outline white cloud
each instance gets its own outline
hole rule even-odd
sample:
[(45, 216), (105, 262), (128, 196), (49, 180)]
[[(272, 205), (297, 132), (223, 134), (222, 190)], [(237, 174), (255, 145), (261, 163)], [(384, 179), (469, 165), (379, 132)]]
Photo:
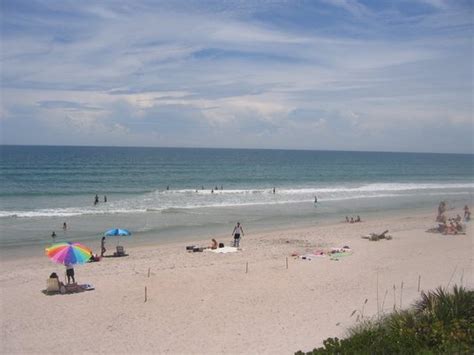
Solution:
[[(2, 120), (31, 119), (47, 125), (49, 130), (77, 129), (88, 133), (87, 142), (96, 136), (94, 132), (112, 132), (130, 144), (160, 144), (177, 145), (189, 142), (205, 145), (226, 145), (218, 136), (237, 129), (248, 132), (243, 144), (276, 148), (275, 144), (299, 148), (312, 135), (326, 133), (313, 148), (324, 148), (320, 143), (325, 141), (329, 149), (337, 141), (357, 145), (357, 140), (371, 131), (387, 134), (387, 127), (402, 125), (417, 127), (420, 122), (435, 127), (438, 121), (451, 126), (466, 125), (472, 113), (472, 92), (470, 39), (458, 29), (466, 24), (466, 15), (457, 10), (443, 10), (437, 0), (439, 11), (411, 17), (391, 9), (379, 12), (355, 1), (328, 1), (329, 6), (317, 5), (327, 13), (320, 23), (304, 13), (304, 8), (282, 3), (281, 8), (299, 12), (296, 17), (301, 23), (288, 22), (284, 11), (274, 20), (271, 13), (264, 13), (265, 3), (251, 4), (238, 9), (216, 3), (219, 11), (214, 12), (197, 2), (189, 5), (190, 11), (183, 11), (166, 2), (153, 9), (153, 4), (137, 2), (134, 7), (118, 2), (113, 7), (103, 3), (86, 6), (73, 2), (61, 3), (62, 11), (72, 11), (79, 18), (69, 26), (65, 19), (48, 16), (39, 19), (33, 14), (22, 14), (22, 25), (27, 26), (29, 16), (35, 25), (45, 29), (37, 32), (25, 30), (17, 34), (3, 33), (2, 76)], [(202, 138), (186, 135), (186, 124), (201, 132)], [(356, 21), (349, 24), (358, 31), (348, 33), (346, 20), (351, 21), (354, 16)], [(345, 18), (339, 10), (331, 19), (331, 11), (340, 8), (349, 14)], [(384, 17), (388, 12), (396, 18)], [(59, 27), (65, 31), (50, 31)]]

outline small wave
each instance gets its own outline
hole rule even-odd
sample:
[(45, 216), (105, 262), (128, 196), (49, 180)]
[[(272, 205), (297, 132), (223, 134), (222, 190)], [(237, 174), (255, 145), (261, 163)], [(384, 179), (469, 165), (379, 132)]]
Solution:
[(146, 212), (146, 209), (124, 209), (102, 210), (82, 210), (60, 209), (40, 209), (42, 210), (30, 211), (0, 211), (0, 218), (12, 217), (15, 218), (25, 218), (48, 217), (68, 217), (86, 215), (93, 215), (114, 214), (141, 213)]
[(183, 208), (167, 208), (162, 210), (161, 209), (161, 213), (165, 214), (169, 214), (186, 213), (187, 211), (187, 209)]
[(463, 183), (459, 184), (455, 183), (448, 183), (444, 184), (434, 183), (375, 183), (354, 187), (347, 186), (337, 187), (305, 188), (297, 189), (284, 189), (278, 190), (278, 193), (287, 194), (303, 194), (326, 193), (340, 193), (363, 192), (372, 192), (395, 191), (427, 190), (438, 190), (467, 188), (470, 189), (474, 188), (474, 183)]
[[(455, 189), (466, 188), (470, 189), (474, 188), (474, 183), (371, 183), (358, 186), (343, 185), (339, 186), (288, 188), (286, 187), (276, 188), (277, 194), (309, 194), (322, 193), (367, 192), (394, 191), (426, 190)], [(206, 190), (196, 189), (166, 190), (157, 190), (153, 192), (156, 194), (166, 194), (170, 195), (183, 194), (198, 194), (207, 195), (211, 194), (222, 195), (238, 195), (257, 194), (272, 193), (273, 188), (255, 188), (253, 189), (236, 189), (220, 190), (204, 189)]]
[(343, 186), (305, 187), (294, 189), (277, 188), (274, 196), (271, 189), (244, 189), (216, 190), (212, 197), (210, 191), (192, 190), (157, 191), (128, 199), (118, 200), (107, 205), (94, 208), (90, 206), (80, 207), (56, 208), (29, 210), (0, 210), (0, 218), (70, 217), (88, 215), (132, 214), (136, 213), (159, 212), (164, 214), (195, 213), (199, 208), (216, 207), (232, 207), (258, 205), (267, 205), (311, 202), (317, 194), (319, 202), (328, 201), (334, 201), (401, 196), (432, 195), (459, 194), (472, 194), (474, 183), (374, 183), (361, 185)]

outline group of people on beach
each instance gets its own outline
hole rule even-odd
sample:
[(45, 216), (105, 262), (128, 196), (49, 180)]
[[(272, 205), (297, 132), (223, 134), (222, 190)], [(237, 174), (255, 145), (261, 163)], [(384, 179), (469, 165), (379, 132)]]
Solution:
[[(98, 204), (99, 202), (99, 197), (96, 193), (94, 200), (94, 206)], [(103, 202), (106, 203), (107, 203), (107, 197), (105, 194), (103, 197)]]
[(361, 222), (361, 219), (359, 215), (356, 215), (358, 216), (354, 219), (355, 218), (351, 216), (350, 220), (348, 216), (345, 216), (345, 219), (346, 223), (354, 223)]
[[(240, 247), (240, 243), (241, 239), (244, 235), (244, 231), (239, 221), (237, 223), (233, 230), (231, 236), (232, 234), (233, 239), (232, 244), (233, 247), (238, 248)], [(224, 243), (218, 243), (216, 239), (212, 237), (211, 242), (211, 243), (208, 248), (213, 250), (224, 247)]]
[(447, 207), (445, 201), (441, 201), (438, 207), (438, 213), (436, 218), (436, 222), (438, 222), (438, 227), (433, 230), (443, 234), (451, 234), (453, 235), (465, 232), (465, 227), (462, 221), (466, 222), (470, 221), (471, 212), (470, 211), (468, 205), (464, 205), (464, 215), (463, 219), (458, 213), (455, 217), (448, 218), (446, 215)]

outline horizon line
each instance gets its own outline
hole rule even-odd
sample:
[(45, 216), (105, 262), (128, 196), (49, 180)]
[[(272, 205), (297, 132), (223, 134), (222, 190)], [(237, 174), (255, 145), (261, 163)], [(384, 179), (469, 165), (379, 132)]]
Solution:
[(286, 151), (330, 152), (339, 152), (362, 153), (390, 153), (394, 154), (398, 153), (413, 154), (435, 154), (458, 155), (474, 155), (474, 152), (470, 153), (460, 153), (438, 152), (426, 152), (404, 151), (387, 151), (379, 150), (381, 151), (373, 150), (348, 150), (326, 149), (283, 148), (255, 148), (217, 147), (190, 147), (168, 146), (124, 146), (116, 145), (118, 146), (102, 145), (65, 145), (43, 144), (8, 144), (0, 143), (0, 147), (4, 146), (25, 147), (66, 147), (89, 148), (123, 148), (168, 149), (205, 149), (209, 150), (213, 149), (216, 150), (220, 149), (225, 150), (263, 150)]

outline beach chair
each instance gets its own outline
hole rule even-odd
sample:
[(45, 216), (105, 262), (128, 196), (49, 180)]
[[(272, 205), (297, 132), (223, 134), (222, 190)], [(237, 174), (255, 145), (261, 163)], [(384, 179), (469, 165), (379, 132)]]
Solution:
[(56, 278), (48, 278), (47, 280), (47, 284), (46, 293), (51, 294), (58, 293), (65, 294), (67, 291), (65, 286)]
[(116, 249), (116, 253), (115, 251), (114, 256), (118, 257), (127, 256), (129, 255), (125, 253), (123, 246), (117, 246)]

